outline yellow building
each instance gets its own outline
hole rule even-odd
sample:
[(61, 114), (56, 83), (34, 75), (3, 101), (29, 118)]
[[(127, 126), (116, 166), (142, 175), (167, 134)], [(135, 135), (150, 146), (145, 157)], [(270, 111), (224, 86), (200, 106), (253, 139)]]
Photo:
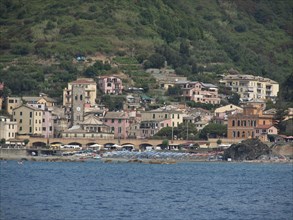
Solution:
[(43, 114), (43, 110), (35, 108), (26, 105), (22, 105), (12, 110), (14, 111), (13, 112), (13, 121), (17, 122), (18, 124), (18, 134), (22, 135), (26, 134), (33, 135), (42, 135), (42, 128)]
[(72, 87), (75, 86), (79, 87), (83, 87), (85, 91), (85, 107), (88, 107), (93, 106), (96, 104), (95, 99), (96, 101), (97, 85), (93, 78), (79, 78), (75, 81), (71, 82), (68, 83), (68, 87), (63, 90), (63, 106), (70, 108), (72, 104)]
[(256, 100), (256, 99), (263, 100), (270, 100), (274, 101), (276, 98), (278, 94), (279, 90), (279, 84), (275, 81), (271, 80), (271, 79), (258, 76), (248, 75), (227, 75), (226, 77), (225, 75), (221, 81), (220, 79), (220, 83), (225, 86), (231, 88), (232, 91), (237, 93), (240, 95), (240, 99), (243, 101)]
[(22, 103), (22, 101), (20, 97), (7, 97), (6, 100), (6, 112), (11, 115), (12, 115), (13, 109), (20, 106)]
[(171, 121), (171, 125), (174, 127), (178, 127), (179, 124), (183, 123), (183, 118), (185, 115), (183, 112), (174, 110), (155, 110), (151, 111), (141, 112), (141, 121), (158, 121), (170, 119)]

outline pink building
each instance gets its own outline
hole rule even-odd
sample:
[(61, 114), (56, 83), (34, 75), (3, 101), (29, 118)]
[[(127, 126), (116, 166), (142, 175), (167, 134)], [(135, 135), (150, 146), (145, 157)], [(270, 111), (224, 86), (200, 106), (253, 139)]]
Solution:
[(103, 119), (102, 119), (104, 123), (105, 124), (111, 127), (111, 130), (114, 134), (114, 138), (123, 139), (127, 138), (128, 134), (127, 133), (130, 123), (129, 122), (129, 118), (128, 113), (124, 112), (107, 112)]
[(47, 109), (46, 104), (27, 104), (30, 106), (39, 109), (43, 110), (42, 119), (42, 135), (46, 138), (50, 138), (54, 137), (54, 119), (52, 115), (52, 111)]
[(99, 77), (98, 81), (98, 85), (101, 91), (105, 94), (122, 94), (123, 87), (122, 82), (123, 81), (119, 78), (114, 76), (101, 76), (103, 77)]
[(261, 140), (264, 141), (268, 141), (268, 135), (276, 135), (278, 134), (278, 130), (275, 126), (271, 125), (260, 125), (255, 128), (255, 136)]
[(211, 104), (218, 104), (220, 103), (220, 99), (218, 96), (218, 89), (216, 85), (206, 83), (198, 82), (182, 81), (180, 81), (175, 84), (180, 86), (183, 92), (183, 96), (188, 100), (196, 102)]

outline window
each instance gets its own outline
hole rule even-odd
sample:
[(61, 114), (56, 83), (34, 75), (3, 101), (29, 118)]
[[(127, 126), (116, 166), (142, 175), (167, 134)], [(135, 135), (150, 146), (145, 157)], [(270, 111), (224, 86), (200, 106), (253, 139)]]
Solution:
[(263, 125), (265, 125), (265, 121), (263, 121)]
[(46, 131), (46, 127), (43, 127), (42, 130), (45, 131)]
[(20, 114), (21, 117), (23, 115), (21, 111)]
[(111, 121), (113, 124), (115, 120), (113, 119)]
[(168, 115), (166, 113), (165, 115), (165, 119), (167, 119)]
[(30, 118), (32, 118), (32, 112), (30, 112)]
[(232, 126), (235, 126), (235, 120), (232, 121)]
[(153, 114), (153, 119), (155, 119), (155, 114)]
[(19, 131), (22, 131), (22, 127), (21, 128), (20, 126)]
[(122, 128), (120, 127), (118, 127), (118, 133), (121, 134), (122, 132)]
[(118, 123), (121, 123), (123, 121), (120, 119), (118, 119)]
[(19, 123), (22, 123), (22, 119), (20, 119)]

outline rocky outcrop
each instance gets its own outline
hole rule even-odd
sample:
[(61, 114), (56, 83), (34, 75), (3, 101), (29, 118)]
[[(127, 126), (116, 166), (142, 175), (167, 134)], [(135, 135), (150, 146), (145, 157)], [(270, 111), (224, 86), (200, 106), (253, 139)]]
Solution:
[(233, 160), (239, 161), (246, 160), (256, 160), (264, 157), (268, 157), (269, 158), (272, 152), (270, 148), (265, 144), (258, 139), (247, 139), (249, 140), (245, 140), (240, 143), (231, 145), (229, 148), (224, 151), (224, 155), (223, 158), (227, 160), (229, 157)]

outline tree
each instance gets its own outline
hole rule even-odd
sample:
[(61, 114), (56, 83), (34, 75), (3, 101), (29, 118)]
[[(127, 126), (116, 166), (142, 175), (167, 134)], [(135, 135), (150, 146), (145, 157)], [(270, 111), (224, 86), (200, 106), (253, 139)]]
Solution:
[(181, 96), (182, 92), (182, 90), (180, 86), (176, 85), (172, 87), (169, 87), (166, 93), (168, 96)]
[(183, 123), (179, 124), (178, 128), (176, 129), (178, 130), (177, 133), (177, 137), (180, 138), (187, 140), (192, 140), (196, 138), (197, 130), (194, 123), (186, 122), (187, 123)]
[(164, 139), (162, 142), (162, 149), (166, 149), (169, 145), (169, 140), (168, 139)]
[(29, 139), (24, 139), (24, 141), (23, 141), (25, 145), (26, 147), (29, 142)]
[(165, 58), (165, 57), (157, 53), (156, 53), (154, 54), (153, 54), (149, 57), (147, 62), (145, 62), (144, 66), (146, 69), (149, 68), (160, 68), (164, 66), (164, 63), (166, 59)]
[(190, 46), (188, 42), (186, 41), (182, 41), (184, 42), (181, 42), (179, 51), (180, 53), (181, 54), (185, 56), (185, 57), (189, 57), (190, 55), (189, 46)]
[(233, 93), (232, 95), (228, 97), (229, 104), (230, 103), (235, 105), (239, 105), (240, 99), (240, 95), (237, 93)]
[(227, 134), (227, 125), (224, 125), (212, 123), (204, 127), (200, 132), (199, 137), (202, 139), (208, 139), (208, 135), (209, 133), (209, 137), (215, 137), (213, 138), (224, 136)]
[(219, 138), (216, 143), (218, 144), (216, 145), (220, 145), (222, 142), (221, 138), (220, 140)]
[(6, 142), (5, 138), (2, 138), (0, 141), (0, 145), (3, 146)]
[[(172, 137), (172, 127), (165, 127), (161, 129), (155, 134), (156, 137), (165, 138), (171, 139)], [(173, 135), (174, 133), (175, 128), (173, 131)]]

